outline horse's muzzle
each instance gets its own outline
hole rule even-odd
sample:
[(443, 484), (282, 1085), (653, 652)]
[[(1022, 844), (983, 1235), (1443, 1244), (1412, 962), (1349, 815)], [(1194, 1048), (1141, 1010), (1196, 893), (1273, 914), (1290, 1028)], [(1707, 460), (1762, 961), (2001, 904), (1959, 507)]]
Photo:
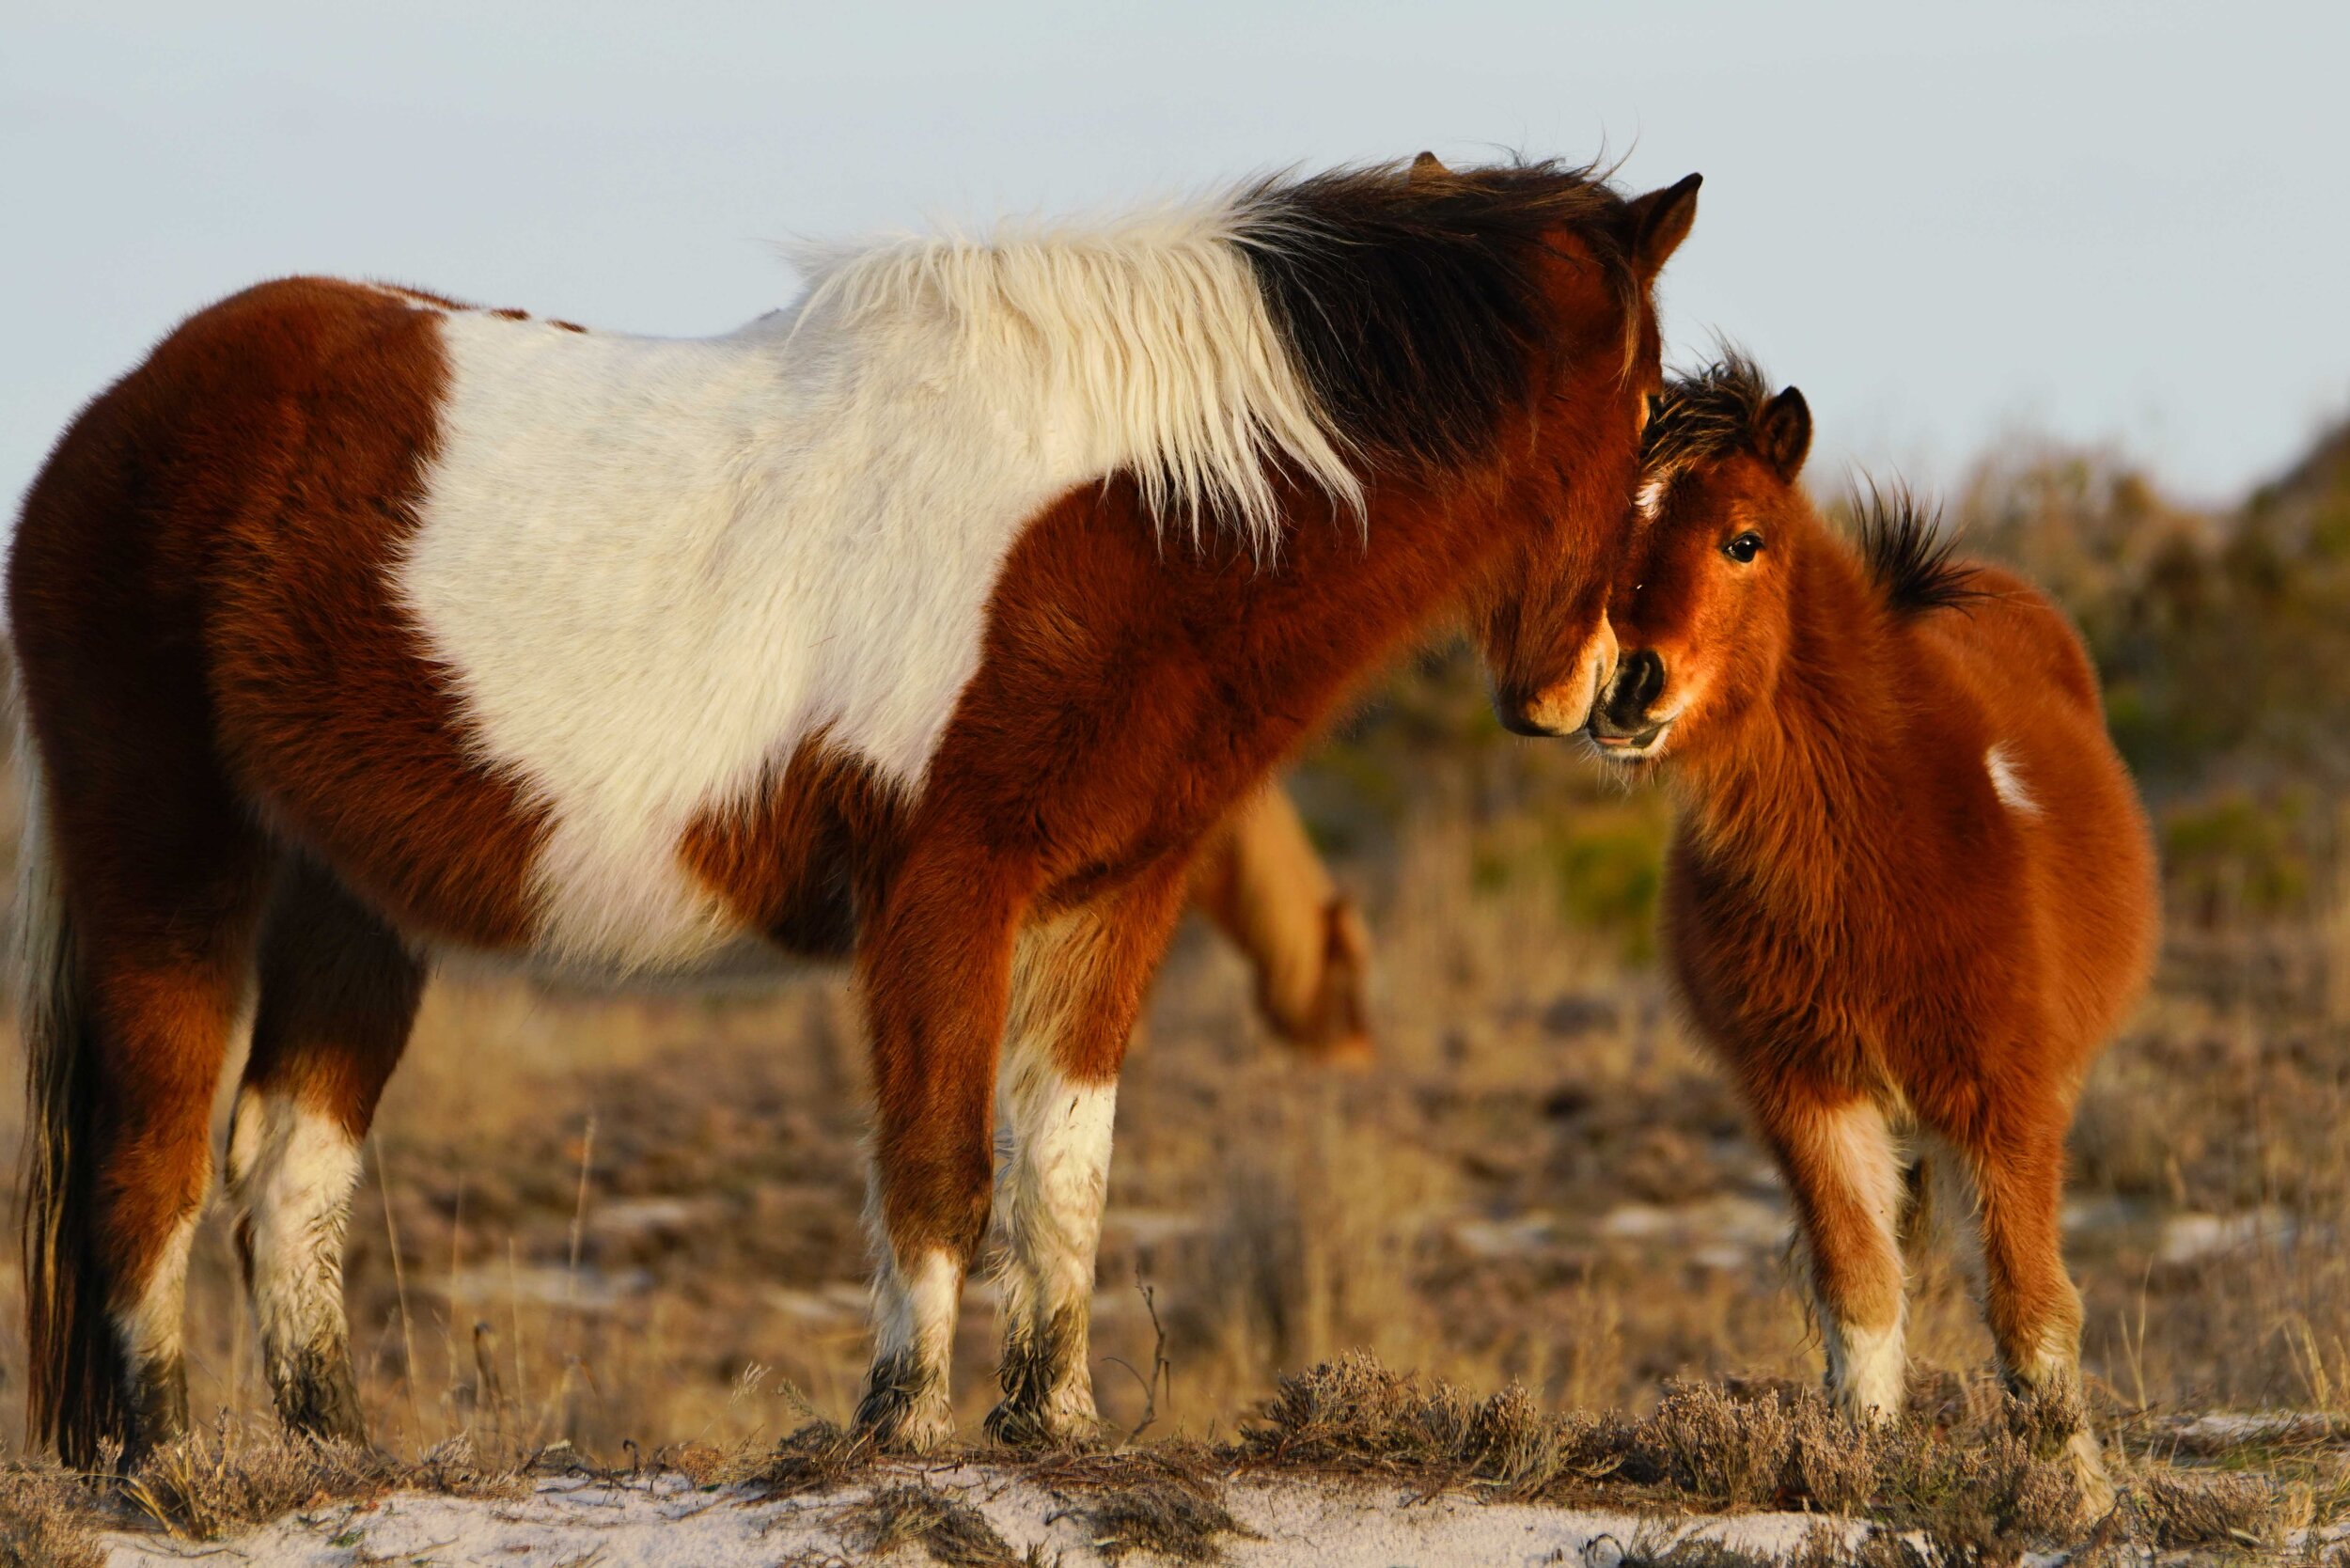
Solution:
[(1527, 696), (1496, 690), (1493, 695), (1493, 703), (1496, 717), (1507, 730), (1517, 735), (1539, 738), (1560, 738), (1574, 733), (1574, 729), (1560, 729), (1542, 716), (1549, 706), (1540, 695)]

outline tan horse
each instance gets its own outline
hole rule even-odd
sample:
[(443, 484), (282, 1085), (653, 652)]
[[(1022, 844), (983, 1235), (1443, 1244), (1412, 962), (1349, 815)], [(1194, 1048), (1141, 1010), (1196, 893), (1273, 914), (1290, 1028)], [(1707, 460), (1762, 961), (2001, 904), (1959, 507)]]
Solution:
[(1354, 902), (1341, 893), (1312, 846), (1290, 795), (1276, 783), (1258, 791), (1223, 824), (1194, 864), (1191, 901), (1252, 964), (1258, 1010), (1277, 1037), (1312, 1059), (1349, 1064), (1367, 1063), (1372, 1053), (1365, 990), (1371, 946), (1368, 930)]

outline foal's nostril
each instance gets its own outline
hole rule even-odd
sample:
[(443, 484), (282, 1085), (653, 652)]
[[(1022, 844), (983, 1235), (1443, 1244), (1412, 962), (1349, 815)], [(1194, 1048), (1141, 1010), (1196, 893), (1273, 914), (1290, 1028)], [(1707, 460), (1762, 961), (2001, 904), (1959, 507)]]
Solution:
[(1644, 718), (1649, 705), (1661, 695), (1665, 684), (1665, 667), (1661, 657), (1653, 651), (1642, 650), (1622, 658), (1607, 705), (1610, 716), (1622, 723), (1630, 724)]

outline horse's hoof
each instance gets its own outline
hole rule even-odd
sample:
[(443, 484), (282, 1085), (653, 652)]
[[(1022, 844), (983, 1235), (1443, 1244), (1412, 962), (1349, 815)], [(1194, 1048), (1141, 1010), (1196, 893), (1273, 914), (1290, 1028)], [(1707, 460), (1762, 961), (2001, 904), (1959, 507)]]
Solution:
[(878, 1450), (916, 1455), (932, 1453), (951, 1444), (954, 1436), (953, 1421), (943, 1390), (916, 1392), (897, 1382), (877, 1379), (861, 1402), (852, 1422), (854, 1428), (869, 1435)]
[(1103, 1423), (1089, 1405), (1080, 1409), (1075, 1402), (1042, 1403), (1007, 1399), (995, 1405), (986, 1418), (983, 1430), (989, 1442), (999, 1447), (1026, 1451), (1075, 1450), (1093, 1447), (1099, 1442)]

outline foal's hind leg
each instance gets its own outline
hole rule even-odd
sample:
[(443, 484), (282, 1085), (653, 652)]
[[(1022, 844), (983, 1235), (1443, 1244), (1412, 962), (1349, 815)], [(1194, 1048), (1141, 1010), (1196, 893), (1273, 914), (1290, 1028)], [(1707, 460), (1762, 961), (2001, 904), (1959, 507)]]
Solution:
[(1795, 1204), (1807, 1258), (1811, 1295), (1825, 1346), (1829, 1394), (1850, 1416), (1868, 1419), (1895, 1415), (1903, 1403), (1904, 1378), (1904, 1282), (1897, 1232), (1904, 1195), (1904, 1177), (1883, 1112), (1867, 1099), (1825, 1100), (1794, 1091), (1760, 1107), (1765, 1131), (1778, 1155)]
[(261, 941), (259, 995), (252, 1049), (237, 1101), (228, 1155), (230, 1188), (241, 1212), (236, 1235), (259, 1330), (263, 1363), (282, 1421), (294, 1431), (355, 1442), (367, 1440), (351, 1362), (341, 1285), (345, 1226), (360, 1167), (359, 1145), (370, 1122), (378, 1098), (404, 1046), (422, 990), (423, 968), (397, 935), (323, 870), (299, 858), (288, 867), (272, 901)]
[(1012, 994), (999, 1086), (999, 1160), (996, 1214), (1007, 1242), (1001, 1275), (1004, 1342), (1000, 1379), (1004, 1397), (987, 1419), (987, 1433), (998, 1442), (1022, 1446), (1082, 1440), (1097, 1426), (1088, 1355), (1095, 1262), (1110, 1158), (1117, 1080), (1130, 1031), (1182, 900), (1182, 868), (1169, 865), (1096, 904), (1038, 923), (1023, 933), (1015, 953)]

